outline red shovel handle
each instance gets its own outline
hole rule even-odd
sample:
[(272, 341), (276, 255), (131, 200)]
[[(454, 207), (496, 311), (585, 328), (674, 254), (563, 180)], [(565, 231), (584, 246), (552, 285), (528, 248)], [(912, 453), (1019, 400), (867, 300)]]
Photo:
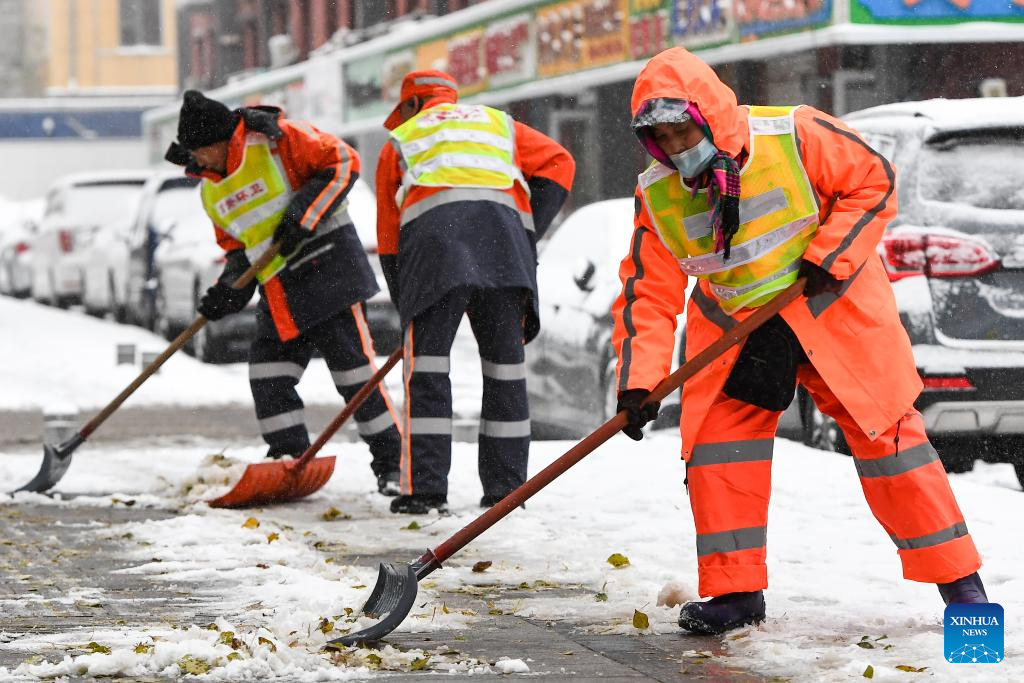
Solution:
[[(622, 429), (627, 423), (626, 411), (621, 411), (563, 455), (509, 494), (495, 505), (435, 548), (432, 552), (436, 567), (507, 515)], [(802, 294), (806, 280), (801, 278), (722, 336), (659, 383), (646, 400), (648, 402), (662, 400), (727, 350), (740, 342), (789, 303)]]
[(403, 349), (400, 345), (388, 358), (384, 365), (374, 374), (346, 404), (344, 408), (322, 432), (315, 442), (303, 453), (301, 457), (290, 464), (295, 472), (301, 471), (306, 465), (347, 420), (362, 404), (383, 379), (402, 357)]

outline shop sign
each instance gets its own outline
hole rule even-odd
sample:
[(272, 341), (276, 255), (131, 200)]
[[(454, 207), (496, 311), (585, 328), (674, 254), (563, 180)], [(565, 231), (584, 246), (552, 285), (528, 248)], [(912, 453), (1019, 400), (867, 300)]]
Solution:
[(421, 70), (433, 69), (444, 71), (448, 71), (448, 40), (445, 38), (420, 44), (416, 46), (416, 69)]
[(629, 54), (628, 17), (627, 0), (575, 0), (556, 3), (539, 10), (536, 15), (537, 29), (537, 73), (543, 77), (565, 74), (623, 61)]
[(630, 0), (629, 32), (630, 36), (630, 58), (637, 59), (652, 56), (668, 47), (670, 7), (671, 3), (667, 0)]
[(1024, 21), (1024, 1), (1020, 0), (851, 0), (851, 20), (855, 23), (890, 23), (911, 24), (950, 23), (964, 21)]
[(486, 30), (483, 46), (484, 52), (484, 65), (489, 81), (489, 87), (500, 87), (528, 80), (533, 77), (535, 66), (535, 44), (530, 13), (524, 13), (491, 23)]
[(485, 35), (483, 28), (479, 28), (457, 34), (448, 39), (448, 65), (447, 72), (458, 82), (460, 95), (466, 96), (485, 90), (487, 86), (487, 74), (484, 65), (483, 46)]
[[(728, 0), (672, 0), (671, 26), (670, 31), (674, 43), (690, 48), (728, 42), (733, 36), (732, 2)], [(736, 0), (737, 6), (745, 2), (753, 2), (757, 0)]]
[(830, 23), (832, 16), (832, 0), (736, 0), (734, 6), (735, 20), (738, 27), (741, 40), (751, 40), (770, 35), (800, 31), (818, 27)]

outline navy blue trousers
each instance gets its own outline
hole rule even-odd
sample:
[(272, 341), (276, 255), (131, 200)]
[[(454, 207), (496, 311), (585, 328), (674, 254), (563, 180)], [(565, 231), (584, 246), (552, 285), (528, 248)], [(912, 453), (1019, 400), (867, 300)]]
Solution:
[(519, 288), (490, 288), (458, 287), (409, 322), (404, 335), (404, 375), (406, 395), (401, 466), (402, 494), (447, 495), (451, 459), (452, 409), (450, 371), (450, 350), (464, 313), (468, 315), (481, 354), (483, 385), (478, 451), (478, 468), (485, 495), (502, 497), (525, 481), (530, 440), (530, 425), (525, 374), (523, 318), (530, 292)]
[[(310, 329), (294, 340), (282, 343), (270, 318), (260, 313), (256, 337), (250, 347), (249, 378), (262, 436), (270, 447), (269, 455), (299, 455), (311, 444), (305, 423), (303, 402), (296, 389), (315, 348), (324, 357), (338, 391), (346, 401), (350, 400), (376, 371), (375, 356), (371, 335), (360, 302), (344, 310), (336, 316)], [(354, 414), (358, 432), (372, 453), (371, 467), (376, 475), (398, 469), (401, 439), (397, 425), (398, 416), (382, 383), (367, 399)]]

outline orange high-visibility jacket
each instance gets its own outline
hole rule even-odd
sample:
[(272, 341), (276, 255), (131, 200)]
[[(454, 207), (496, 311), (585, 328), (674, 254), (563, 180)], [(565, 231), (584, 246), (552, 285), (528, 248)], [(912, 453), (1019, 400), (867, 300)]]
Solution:
[[(781, 315), (794, 331), (813, 366), (871, 440), (895, 423), (912, 405), (922, 388), (908, 337), (899, 319), (892, 290), (876, 250), (887, 223), (896, 213), (895, 170), (842, 121), (804, 105), (794, 115), (803, 166), (818, 198), (820, 227), (803, 257), (821, 266), (844, 283), (839, 295), (824, 293), (810, 299), (801, 297), (784, 308)], [(705, 281), (697, 282), (687, 307), (684, 294), (687, 278), (657, 234), (641, 200), (638, 187), (635, 226), (631, 247), (619, 269), (624, 288), (613, 308), (615, 324), (613, 343), (618, 354), (618, 389), (652, 389), (670, 370), (677, 315), (686, 309), (686, 357), (693, 357), (754, 309), (742, 309), (730, 317), (721, 310)], [(716, 147), (734, 157), (749, 147), (748, 112), (706, 64), (682, 48), (672, 48), (653, 58), (639, 74), (631, 100), (634, 116), (644, 102), (654, 98), (684, 99), (696, 104), (710, 126)], [(683, 457), (688, 460), (708, 407), (719, 393), (740, 351), (736, 346), (686, 383), (683, 390), (681, 424)]]

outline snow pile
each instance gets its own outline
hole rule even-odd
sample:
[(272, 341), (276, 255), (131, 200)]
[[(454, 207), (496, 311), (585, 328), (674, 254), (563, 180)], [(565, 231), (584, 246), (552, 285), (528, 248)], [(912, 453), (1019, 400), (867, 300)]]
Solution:
[[(202, 623), (128, 628), (106, 633), (89, 630), (47, 635), (20, 635), (2, 647), (37, 652), (42, 644), (67, 648), (68, 661), (25, 664), (0, 676), (76, 675), (83, 665), (92, 676), (108, 667), (122, 675), (180, 676), (182, 657), (205, 661), (214, 680), (270, 677), (335, 679), (420, 666), (431, 671), (494, 672), (517, 666), (510, 650), (508, 663), (474, 661), (465, 656), (426, 651), (322, 651), (327, 640), (373, 623), (358, 613), (376, 578), (376, 568), (351, 564), (356, 557), (387, 556), (411, 562), (407, 549), (433, 547), (479, 515), (475, 445), (455, 443), (449, 499), (452, 516), (395, 516), (387, 512), (388, 500), (376, 494), (366, 447), (359, 443), (331, 444), (339, 464), (328, 486), (308, 498), (286, 506), (240, 511), (208, 509), (193, 490), (169, 487), (168, 483), (208, 480), (210, 470), (220, 467), (209, 446), (167, 443), (144, 450), (84, 447), (57, 490), (77, 497), (52, 502), (58, 505), (117, 505), (112, 498), (150, 501), (181, 512), (176, 516), (94, 531), (98, 543), (122, 542), (133, 573), (162, 586), (201, 585), (193, 600), (197, 613), (217, 615), (216, 631)], [(1006, 659), (995, 668), (953, 665), (943, 661), (942, 605), (934, 586), (903, 581), (895, 548), (867, 509), (851, 459), (778, 440), (775, 453), (769, 535), (768, 621), (725, 636), (721, 663), (795, 681), (859, 680), (869, 665), (876, 680), (907, 680), (909, 668), (923, 669), (932, 681), (1024, 680), (1023, 546), (1006, 540), (1024, 537), (1024, 500), (1011, 466), (978, 464), (974, 472), (950, 477), (969, 527), (985, 559), (982, 572), (990, 597), (1006, 608)], [(692, 524), (676, 437), (659, 433), (638, 444), (619, 436), (584, 460), (421, 582), (421, 596), (399, 631), (444, 633), (473, 627), (480, 616), (522, 616), (562, 622), (592, 633), (652, 634), (677, 632), (675, 603), (696, 597), (696, 562)], [(34, 473), (40, 455), (35, 452), (0, 455), (0, 480), (21, 481)], [(534, 474), (566, 450), (570, 443), (533, 443), (530, 469)], [(262, 444), (226, 451), (223, 457), (239, 464), (260, 461)], [(479, 608), (454, 608), (444, 592), (479, 598)], [(111, 649), (111, 655), (79, 649), (91, 641)], [(11, 504), (40, 499), (19, 494)], [(152, 651), (134, 652), (140, 643), (154, 646)]]

